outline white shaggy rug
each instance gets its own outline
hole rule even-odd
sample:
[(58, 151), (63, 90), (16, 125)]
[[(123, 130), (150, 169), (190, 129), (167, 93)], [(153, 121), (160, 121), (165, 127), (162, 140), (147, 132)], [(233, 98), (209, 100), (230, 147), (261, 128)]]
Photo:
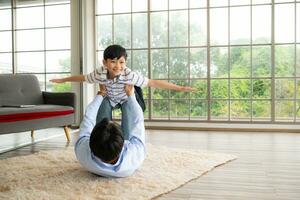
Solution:
[(78, 199), (83, 200), (91, 200), (95, 199), (99, 200), (146, 199), (151, 199), (169, 192), (198, 177), (217, 166), (225, 163), (237, 157), (226, 154), (170, 148), (147, 144), (147, 156), (141, 168), (135, 172), (133, 176), (126, 178), (111, 179), (99, 177), (88, 172), (83, 169), (76, 160), (72, 146), (65, 150), (45, 151), (30, 155), (11, 158), (0, 160), (0, 199), (18, 199), (39, 200), (43, 199), (60, 200), (74, 200)]

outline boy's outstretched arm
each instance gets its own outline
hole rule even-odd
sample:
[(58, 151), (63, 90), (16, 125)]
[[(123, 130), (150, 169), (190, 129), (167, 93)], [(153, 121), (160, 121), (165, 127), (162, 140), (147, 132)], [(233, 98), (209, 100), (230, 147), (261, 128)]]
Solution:
[(194, 91), (195, 89), (191, 87), (187, 86), (181, 86), (165, 81), (161, 80), (157, 80), (149, 79), (148, 84), (149, 87), (159, 88), (163, 89), (167, 89), (181, 91)]
[(73, 82), (84, 82), (85, 80), (85, 76), (83, 75), (74, 75), (76, 76), (71, 76), (63, 78), (55, 79), (51, 79), (50, 82), (57, 83)]

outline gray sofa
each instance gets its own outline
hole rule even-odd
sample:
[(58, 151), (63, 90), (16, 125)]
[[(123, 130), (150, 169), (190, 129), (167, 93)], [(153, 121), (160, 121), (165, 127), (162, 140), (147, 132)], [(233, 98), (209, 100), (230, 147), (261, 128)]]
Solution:
[(54, 93), (41, 91), (37, 77), (33, 75), (25, 75), (0, 74), (0, 134), (14, 133), (18, 132), (31, 131), (31, 136), (33, 137), (34, 130), (63, 126), (68, 141), (70, 141), (70, 137), (69, 130), (67, 126), (74, 123), (75, 115), (75, 94), (70, 92), (62, 93)]

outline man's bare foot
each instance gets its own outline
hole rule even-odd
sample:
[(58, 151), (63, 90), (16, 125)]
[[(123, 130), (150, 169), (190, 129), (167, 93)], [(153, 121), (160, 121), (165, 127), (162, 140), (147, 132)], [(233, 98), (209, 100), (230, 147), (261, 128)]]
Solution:
[(125, 91), (127, 95), (128, 96), (132, 96), (130, 95), (134, 94), (134, 86), (132, 85), (125, 85)]

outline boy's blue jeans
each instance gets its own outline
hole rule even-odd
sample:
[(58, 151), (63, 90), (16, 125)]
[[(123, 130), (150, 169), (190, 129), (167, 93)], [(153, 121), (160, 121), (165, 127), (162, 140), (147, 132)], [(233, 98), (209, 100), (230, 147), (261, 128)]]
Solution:
[[(123, 136), (125, 140), (128, 140), (129, 138), (129, 131), (131, 130), (130, 123), (128, 123), (131, 117), (130, 118), (130, 114), (129, 103), (138, 103), (135, 101), (127, 101), (121, 105), (120, 106), (122, 114), (122, 120), (121, 127), (123, 132)], [(102, 102), (99, 109), (97, 114), (96, 123), (100, 122), (101, 121), (105, 118), (107, 118), (110, 120), (112, 120), (112, 111), (113, 109), (108, 98), (109, 97), (105, 97)], [(134, 98), (135, 98), (135, 95), (130, 96)]]

